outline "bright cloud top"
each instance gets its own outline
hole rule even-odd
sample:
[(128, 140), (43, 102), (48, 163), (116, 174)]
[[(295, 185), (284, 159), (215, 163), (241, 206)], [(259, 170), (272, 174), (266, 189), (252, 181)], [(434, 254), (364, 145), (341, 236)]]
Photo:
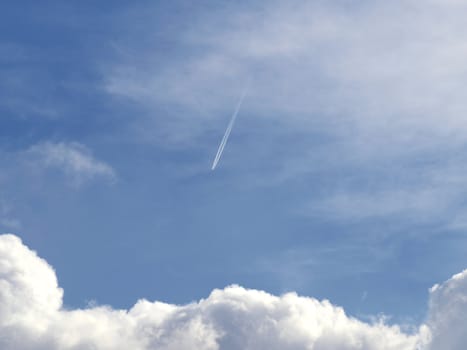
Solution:
[(467, 312), (467, 271), (457, 275), (441, 285), (437, 285), (430, 290), (430, 305), (427, 325), (420, 326), (420, 332), (416, 334), (406, 334), (397, 326), (389, 326), (380, 321), (371, 324), (362, 322), (346, 315), (343, 309), (326, 302), (290, 293), (277, 297), (262, 291), (245, 289), (238, 286), (231, 286), (221, 290), (214, 290), (207, 299), (181, 306), (140, 300), (129, 310), (116, 310), (106, 306), (75, 310), (67, 310), (62, 307), (62, 290), (58, 285), (56, 276), (51, 266), (23, 244), (19, 238), (10, 234), (0, 235), (0, 348), (5, 349), (49, 349), (208, 349), (269, 349), (426, 349), (437, 348), (461, 349), (467, 339), (465, 333), (460, 331)]
[(116, 180), (116, 174), (111, 166), (95, 158), (87, 147), (79, 143), (73, 142), (65, 143), (61, 142), (59, 143), (45, 142), (33, 146), (29, 149), (28, 153), (33, 156), (35, 162), (42, 167), (47, 168), (55, 168), (64, 172), (67, 176), (75, 185), (79, 185), (86, 181), (99, 177), (106, 179), (112, 182)]

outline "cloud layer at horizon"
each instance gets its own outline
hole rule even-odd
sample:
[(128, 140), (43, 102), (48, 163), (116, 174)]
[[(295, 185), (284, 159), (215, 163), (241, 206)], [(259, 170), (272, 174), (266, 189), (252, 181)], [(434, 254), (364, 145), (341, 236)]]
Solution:
[(68, 309), (62, 306), (63, 290), (59, 287), (55, 273), (50, 265), (22, 243), (18, 236), (10, 234), (0, 235), (0, 346), (5, 350), (80, 349), (170, 349), (174, 350), (193, 349), (227, 350), (298, 349), (365, 349), (369, 350), (384, 349), (462, 349), (467, 337), (463, 331), (467, 312), (467, 270), (430, 289), (427, 322), (411, 333), (406, 333), (397, 325), (387, 325), (381, 317), (370, 324), (346, 315), (343, 309), (332, 304), (326, 300), (321, 301), (291, 293), (275, 296), (262, 291), (246, 289), (239, 286), (233, 286), (215, 290), (205, 299), (185, 305), (174, 305), (156, 301), (140, 300), (129, 310), (118, 310), (108, 306), (91, 306), (85, 309)]

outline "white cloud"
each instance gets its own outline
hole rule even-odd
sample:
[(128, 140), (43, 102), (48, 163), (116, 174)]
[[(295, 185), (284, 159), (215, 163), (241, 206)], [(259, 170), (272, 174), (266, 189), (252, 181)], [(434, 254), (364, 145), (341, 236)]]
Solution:
[(189, 349), (226, 350), (243, 349), (260, 350), (313, 349), (317, 350), (346, 349), (463, 349), (467, 339), (464, 330), (467, 311), (467, 272), (456, 275), (446, 282), (431, 289), (428, 323), (420, 327), (420, 332), (416, 334), (406, 334), (397, 326), (388, 326), (381, 320), (371, 323), (366, 323), (346, 315), (342, 308), (332, 305), (329, 301), (299, 296), (293, 293), (276, 296), (257, 290), (250, 290), (237, 286), (214, 290), (208, 298), (186, 305), (173, 305), (155, 301), (139, 300), (130, 310), (117, 310), (107, 306), (95, 306), (84, 309), (69, 310), (62, 307), (63, 292), (50, 265), (27, 247), (13, 234), (0, 235), (0, 348), (7, 350), (128, 349), (153, 349), (178, 350)]
[(451, 277), (451, 278), (442, 284), (433, 286), (430, 290), (429, 316), (427, 324), (431, 330), (433, 340), (430, 345), (429, 349), (464, 349), (467, 342), (467, 333), (464, 328), (467, 323), (467, 270), (464, 271)]
[(79, 143), (74, 142), (66, 143), (62, 142), (58, 143), (44, 142), (33, 146), (28, 150), (27, 154), (32, 157), (34, 164), (44, 168), (55, 168), (64, 172), (74, 185), (79, 185), (86, 181), (96, 178), (102, 178), (112, 182), (117, 178), (115, 172), (111, 166), (95, 158), (87, 147)]
[[(207, 111), (218, 111), (232, 104), (248, 79), (252, 79), (248, 107), (260, 115), (275, 118), (288, 125), (298, 122), (300, 127), (320, 120), (335, 129), (337, 122), (345, 122), (345, 129), (350, 124), (358, 139), (363, 136), (376, 143), (383, 132), (393, 141), (413, 145), (413, 138), (426, 143), (426, 136), (467, 133), (463, 115), (467, 108), (463, 93), (465, 66), (467, 29), (459, 9), (466, 7), (455, 2), (435, 1), (421, 3), (409, 0), (392, 2), (377, 1), (348, 5), (338, 1), (320, 2), (296, 1), (292, 3), (270, 2), (266, 6), (247, 7), (226, 7), (226, 11), (216, 11), (188, 23), (188, 31), (173, 32), (172, 43), (186, 53), (183, 57), (156, 65), (146, 57), (160, 57), (159, 47), (145, 47), (144, 60), (137, 56), (126, 56), (108, 73), (107, 88), (110, 92), (129, 97), (151, 106), (160, 106), (161, 101), (189, 107), (191, 111), (198, 110), (200, 105)], [(208, 113), (189, 113), (181, 117), (196, 124), (204, 117), (219, 117)]]
[(32, 251), (25, 247), (17, 237), (12, 235), (2, 235), (0, 242), (0, 322), (2, 329), (2, 338), (8, 335), (7, 329), (16, 325), (25, 325), (31, 333), (46, 330), (46, 320), (61, 308), (63, 291), (58, 287), (56, 276), (54, 272), (47, 262), (40, 258)]
[[(272, 178), (281, 181), (309, 174), (346, 181), (340, 174), (359, 168), (357, 185), (336, 183), (325, 191), (327, 198), (320, 198), (313, 193), (311, 206), (319, 212), (331, 211), (343, 218), (365, 219), (402, 213), (415, 217), (451, 220), (446, 212), (455, 212), (458, 200), (467, 193), (467, 182), (450, 183), (450, 176), (460, 177), (465, 170), (450, 163), (465, 152), (467, 100), (464, 95), (466, 85), (467, 29), (463, 13), (467, 6), (460, 1), (365, 1), (352, 4), (340, 1), (299, 1), (289, 2), (276, 1), (246, 6), (232, 5), (209, 13), (205, 12), (185, 23), (183, 28), (170, 33), (170, 43), (182, 53), (177, 59), (164, 59), (158, 46), (144, 48), (136, 54), (126, 54), (106, 72), (108, 92), (134, 100), (149, 109), (148, 121), (138, 120), (138, 130), (150, 137), (139, 139), (163, 140), (162, 144), (200, 144), (211, 138), (198, 138), (218, 128), (221, 135), (226, 120), (246, 82), (250, 80), (250, 89), (242, 113), (262, 128), (256, 143), (251, 139), (247, 146), (237, 145), (242, 164), (251, 163), (260, 168), (257, 182), (270, 183)], [(303, 142), (291, 152), (283, 151), (289, 144), (280, 142), (268, 144), (265, 156), (260, 152), (265, 136), (274, 126), (291, 135), (299, 129)], [(434, 180), (424, 175), (433, 171), (447, 175)], [(448, 209), (433, 214), (433, 209), (441, 202)], [(364, 177), (379, 167), (379, 174), (368, 180)], [(122, 42), (121, 47), (134, 48), (131, 42)], [(372, 190), (363, 189), (368, 181), (372, 183)], [(423, 203), (418, 199), (420, 194), (427, 200)], [(210, 147), (216, 148), (217, 137)], [(407, 178), (416, 173), (419, 178)], [(245, 124), (238, 122), (237, 130)], [(144, 24), (151, 28), (153, 21)]]

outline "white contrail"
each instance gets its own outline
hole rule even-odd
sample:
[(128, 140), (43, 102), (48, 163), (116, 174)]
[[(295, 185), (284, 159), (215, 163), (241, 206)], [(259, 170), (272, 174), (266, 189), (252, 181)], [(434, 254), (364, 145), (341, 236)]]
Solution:
[(247, 88), (245, 88), (238, 102), (234, 112), (229, 123), (224, 135), (219, 146), (217, 153), (213, 162), (211, 170), (215, 170), (216, 167), (222, 155), (225, 146), (227, 142), (235, 121), (247, 92)]

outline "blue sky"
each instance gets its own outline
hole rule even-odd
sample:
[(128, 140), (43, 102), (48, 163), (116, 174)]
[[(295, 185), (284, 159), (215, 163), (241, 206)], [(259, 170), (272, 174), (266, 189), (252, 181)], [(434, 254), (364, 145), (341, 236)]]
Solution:
[[(418, 324), (425, 318), (429, 287), (466, 268), (467, 262), (465, 182), (466, 89), (465, 5), (455, 1), (397, 2), (297, 1), (288, 2), (219, 1), (61, 2), (9, 2), (0, 13), (0, 231), (15, 233), (54, 267), (68, 307), (84, 307), (90, 300), (126, 309), (142, 298), (180, 304), (205, 297), (213, 289), (235, 284), (276, 294), (293, 291), (340, 305), (351, 315), (362, 318), (383, 313), (397, 321)], [(218, 168), (211, 172), (211, 162), (239, 97), (247, 83), (250, 87)]]

